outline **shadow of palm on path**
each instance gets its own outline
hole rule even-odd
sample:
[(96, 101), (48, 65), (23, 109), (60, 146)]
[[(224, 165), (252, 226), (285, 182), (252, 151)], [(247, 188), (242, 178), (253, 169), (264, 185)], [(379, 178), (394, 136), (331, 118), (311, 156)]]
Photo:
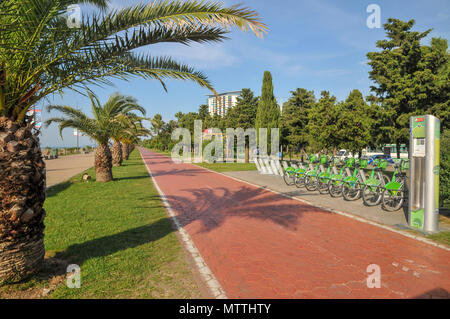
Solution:
[[(289, 230), (295, 231), (300, 224), (300, 220), (303, 214), (310, 212), (318, 213), (316, 208), (309, 205), (293, 201), (281, 195), (273, 193), (267, 190), (244, 185), (236, 189), (221, 187), (214, 187), (187, 188), (181, 190), (185, 195), (165, 195), (173, 209), (177, 212), (179, 220), (183, 227), (193, 222), (198, 221), (202, 223), (202, 232), (207, 232), (221, 226), (227, 218), (238, 216), (266, 221), (270, 221)], [(155, 170), (151, 172), (154, 177), (171, 175), (184, 176), (197, 176), (200, 174), (205, 174), (212, 175), (210, 171), (192, 166), (184, 166), (177, 169), (175, 165), (170, 165), (176, 169), (166, 170)], [(152, 162), (157, 165), (170, 162), (165, 155), (150, 153), (143, 153), (142, 155), (146, 163)], [(329, 213), (324, 210), (323, 213)]]
[(227, 218), (237, 216), (256, 219), (266, 221), (270, 221), (291, 231), (295, 231), (303, 214), (313, 211), (317, 213), (317, 209), (305, 204), (294, 202), (290, 203), (288, 199), (280, 195), (276, 194), (260, 189), (243, 186), (233, 191), (227, 188), (216, 188), (184, 189), (186, 196), (166, 196), (172, 208), (176, 210), (180, 223), (185, 226), (195, 221), (200, 221), (202, 224), (202, 232), (207, 232), (222, 225)]

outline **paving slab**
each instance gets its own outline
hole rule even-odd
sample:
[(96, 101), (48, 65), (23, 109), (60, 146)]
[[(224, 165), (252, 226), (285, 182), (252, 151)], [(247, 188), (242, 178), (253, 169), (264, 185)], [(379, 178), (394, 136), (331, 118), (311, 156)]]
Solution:
[(50, 187), (65, 181), (75, 175), (80, 173), (94, 165), (94, 152), (87, 154), (81, 154), (62, 156), (58, 157), (57, 159), (45, 160), (46, 168), (46, 186)]
[[(179, 223), (190, 236), (201, 255), (229, 298), (448, 298), (450, 289), (450, 251), (430, 245), (385, 229), (315, 207), (259, 187), (251, 185), (191, 164), (175, 164), (169, 157), (141, 148), (141, 153), (156, 182), (166, 198)], [(378, 283), (374, 277), (379, 269), (380, 288), (369, 288), (368, 283)]]
[[(338, 210), (347, 213), (362, 217), (369, 220), (401, 229), (408, 229), (408, 214), (406, 208), (393, 212), (389, 212), (382, 209), (381, 205), (373, 206), (365, 206), (362, 200), (348, 201), (340, 197), (334, 198), (326, 194), (322, 195), (317, 191), (310, 192), (304, 188), (298, 188), (295, 186), (287, 186), (281, 176), (259, 174), (258, 171), (236, 171), (232, 172), (224, 172), (223, 174), (279, 192), (283, 194), (301, 199), (320, 206)], [(440, 222), (439, 225), (440, 230), (446, 231), (450, 231), (450, 226), (448, 223)]]

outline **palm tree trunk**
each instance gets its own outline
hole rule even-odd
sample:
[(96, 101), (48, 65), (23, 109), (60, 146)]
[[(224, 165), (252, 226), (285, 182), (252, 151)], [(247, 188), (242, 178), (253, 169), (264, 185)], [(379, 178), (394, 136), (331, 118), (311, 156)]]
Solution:
[(127, 143), (123, 143), (122, 146), (122, 154), (123, 160), (128, 160), (129, 156), (129, 144)]
[(107, 182), (113, 180), (112, 173), (112, 157), (110, 149), (107, 144), (101, 144), (96, 148), (95, 157), (95, 165), (96, 177), (96, 181), (101, 182)]
[(115, 166), (119, 166), (121, 165), (123, 160), (122, 151), (122, 146), (120, 142), (121, 141), (115, 141), (112, 148), (112, 165)]
[(32, 127), (16, 123), (12, 120), (5, 117), (0, 117), (0, 284), (20, 281), (38, 271), (44, 258), (45, 251), (43, 241), (44, 220), (45, 214), (43, 207), (45, 199), (45, 164), (42, 158), (38, 136), (32, 134)]

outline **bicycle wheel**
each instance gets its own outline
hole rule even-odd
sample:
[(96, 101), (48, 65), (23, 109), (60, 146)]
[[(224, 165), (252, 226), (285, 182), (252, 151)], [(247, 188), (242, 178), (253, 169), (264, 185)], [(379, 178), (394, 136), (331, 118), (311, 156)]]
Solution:
[(289, 172), (285, 172), (285, 174), (283, 176), (284, 182), (285, 180), (286, 185), (291, 186), (295, 184), (295, 175), (293, 173)]
[(383, 172), (382, 176), (384, 185), (383, 183), (383, 186), (390, 182), (390, 178), (385, 174)]
[(320, 194), (325, 194), (329, 193), (328, 190), (328, 184), (329, 178), (321, 177), (323, 178), (319, 178), (318, 185), (318, 189)]
[(402, 184), (398, 190), (391, 190), (385, 189), (382, 195), (382, 208), (388, 211), (395, 211), (399, 210), (402, 206), (404, 201), (404, 193), (403, 186)]
[(295, 180), (295, 184), (297, 188), (301, 188), (305, 186), (305, 178), (306, 176), (304, 172), (303, 174), (299, 175), (296, 176)]
[(364, 204), (368, 206), (375, 206), (381, 203), (382, 195), (383, 190), (380, 185), (364, 185), (363, 189), (362, 190), (362, 196)]
[(317, 181), (316, 176), (306, 176), (305, 181), (305, 186), (308, 191), (313, 191), (317, 190), (318, 186), (318, 182)]
[(333, 197), (338, 197), (342, 196), (342, 184), (341, 180), (336, 180), (330, 179), (330, 181), (328, 183), (328, 190), (329, 194)]
[(360, 196), (361, 192), (361, 188), (359, 182), (360, 181), (345, 181), (342, 186), (342, 193), (345, 200), (352, 201), (357, 200)]

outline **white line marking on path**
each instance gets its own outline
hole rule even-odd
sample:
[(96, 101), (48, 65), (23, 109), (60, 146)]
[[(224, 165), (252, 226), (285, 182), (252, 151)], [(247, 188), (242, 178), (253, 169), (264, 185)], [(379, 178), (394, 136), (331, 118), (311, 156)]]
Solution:
[(185, 247), (190, 254), (196, 265), (198, 270), (201, 275), (207, 286), (210, 290), (213, 296), (217, 299), (227, 299), (226, 293), (204, 260), (187, 231), (182, 227), (176, 215), (172, 209), (165, 195), (160, 188), (153, 175), (149, 167), (145, 161), (143, 156), (141, 150), (139, 149), (140, 154), (144, 164), (147, 169), (148, 173), (152, 180), (170, 217), (171, 217), (174, 222), (176, 229), (179, 233)]

